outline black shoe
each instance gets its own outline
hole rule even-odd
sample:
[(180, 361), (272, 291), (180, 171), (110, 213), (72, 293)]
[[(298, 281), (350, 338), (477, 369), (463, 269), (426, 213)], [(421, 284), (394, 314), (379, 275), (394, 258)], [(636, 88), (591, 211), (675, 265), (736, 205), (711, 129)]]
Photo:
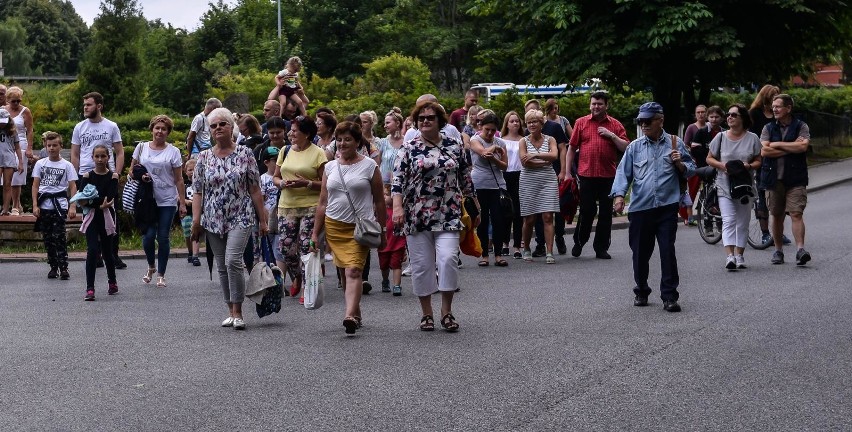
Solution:
[(70, 275), (67, 269), (68, 268), (65, 268), (60, 270), (60, 274), (59, 276), (60, 280), (68, 280), (70, 279)]
[(634, 302), (634, 306), (636, 306), (641, 307), (648, 306), (648, 301), (649, 297), (646, 295), (642, 295), (637, 294), (635, 297)]
[(572, 248), (571, 253), (572, 257), (578, 257), (581, 255), (583, 246), (577, 243), (576, 242)]
[(809, 252), (808, 252), (802, 248), (797, 251), (796, 258), (797, 262), (795, 263), (799, 266), (805, 265), (805, 264), (811, 260), (811, 256)]
[(681, 308), (677, 302), (678, 301), (665, 301), (664, 304), (663, 309), (668, 312), (680, 312)]
[(533, 252), (532, 251), (532, 256), (535, 257), (543, 257), (546, 255), (546, 251), (544, 247), (542, 246), (537, 246)]
[(560, 237), (557, 237), (556, 241), (557, 251), (559, 255), (565, 255), (567, 252), (567, 247), (564, 239)]
[(372, 289), (372, 285), (367, 281), (363, 281), (362, 286), (362, 292), (364, 295), (368, 295)]
[(96, 264), (96, 268), (103, 268), (104, 266), (104, 261), (101, 259), (100, 258)]
[(610, 254), (607, 253), (609, 252), (603, 251), (601, 252), (596, 252), (596, 258), (599, 259), (607, 259), (607, 260), (612, 258)]
[(51, 267), (51, 268), (47, 276), (50, 279), (54, 279), (58, 278), (58, 268), (56, 267)]
[(126, 269), (127, 267), (127, 265), (118, 257), (116, 257), (115, 260), (115, 269)]

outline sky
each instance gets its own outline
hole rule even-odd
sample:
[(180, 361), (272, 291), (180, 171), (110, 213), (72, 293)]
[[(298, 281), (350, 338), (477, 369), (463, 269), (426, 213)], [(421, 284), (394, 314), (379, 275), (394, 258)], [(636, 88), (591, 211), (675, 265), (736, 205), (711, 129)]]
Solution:
[[(201, 17), (209, 8), (209, 3), (216, 0), (137, 0), (146, 19), (151, 20), (159, 19), (165, 23), (171, 23), (173, 27), (186, 29), (191, 32), (199, 27)], [(69, 0), (77, 12), (90, 27), (94, 20), (100, 12), (100, 0)], [(236, 0), (226, 0), (226, 3), (233, 5)]]

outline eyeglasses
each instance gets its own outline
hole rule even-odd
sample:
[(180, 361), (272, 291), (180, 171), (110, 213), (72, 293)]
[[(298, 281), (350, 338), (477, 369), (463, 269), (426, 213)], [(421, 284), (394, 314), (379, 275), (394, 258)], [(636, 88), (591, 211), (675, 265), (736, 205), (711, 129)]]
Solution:
[(731, 113), (727, 113), (727, 117), (736, 118), (740, 117), (740, 114), (735, 112), (729, 112)]
[(226, 121), (220, 121), (222, 122), (215, 123), (211, 123), (210, 127), (212, 131), (213, 130), (227, 126), (225, 125), (230, 125), (230, 122)]
[(433, 122), (437, 119), (437, 115), (433, 114), (434, 115), (424, 115), (418, 116), (418, 121), (421, 122), (427, 121), (432, 122)]
[(14, 100), (9, 100), (10, 103), (19, 103), (23, 100), (19, 99), (12, 99)]

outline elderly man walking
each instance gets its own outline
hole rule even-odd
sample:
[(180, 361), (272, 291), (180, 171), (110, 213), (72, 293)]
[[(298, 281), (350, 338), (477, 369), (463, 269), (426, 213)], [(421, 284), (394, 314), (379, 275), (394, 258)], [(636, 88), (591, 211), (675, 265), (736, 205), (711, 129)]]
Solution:
[(661, 273), (660, 290), (664, 311), (679, 312), (681, 308), (678, 303), (679, 295), (678, 291), (679, 279), (675, 249), (678, 207), (681, 194), (680, 181), (694, 174), (695, 166), (683, 142), (675, 135), (666, 133), (663, 129), (664, 114), (662, 106), (655, 102), (649, 102), (640, 106), (637, 120), (643, 135), (629, 144), (618, 166), (614, 183), (610, 195), (614, 200), (615, 210), (621, 212), (625, 206), (624, 197), (632, 183), (629, 214), (629, 241), (633, 259), (635, 306), (647, 306), (649, 296), (652, 291), (648, 284), (649, 262), (654, 250), (655, 239), (660, 248)]

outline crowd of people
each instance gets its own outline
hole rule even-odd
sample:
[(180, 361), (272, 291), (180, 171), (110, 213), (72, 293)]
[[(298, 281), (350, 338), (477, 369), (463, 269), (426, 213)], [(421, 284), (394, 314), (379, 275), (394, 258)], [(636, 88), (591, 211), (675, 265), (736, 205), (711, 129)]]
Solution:
[[(306, 113), (309, 100), (297, 78), (302, 62), (295, 56), (275, 78), (275, 86), (263, 108), (263, 125), (253, 115), (232, 113), (213, 97), (193, 120), (182, 149), (167, 140), (175, 125), (167, 115), (157, 115), (150, 122), (151, 139), (135, 146), (128, 176), (136, 188), (134, 220), (142, 235), (147, 267), (141, 280), (165, 289), (171, 230), (179, 220), (186, 240), (188, 264), (199, 266), (199, 244), (203, 241), (215, 261), (228, 314), (221, 326), (246, 329), (242, 306), (246, 293), (246, 275), (259, 261), (270, 261), (290, 277), (289, 296), (302, 299), (306, 276), (301, 256), (321, 253), (337, 270), (338, 287), (345, 291), (344, 330), (351, 336), (362, 326), (361, 296), (373, 290), (369, 280), (371, 250), (376, 248), (381, 270), (381, 291), (402, 296), (402, 274), (408, 275), (421, 307), (420, 330), (436, 329), (431, 296), (440, 292), (440, 326), (450, 332), (460, 329), (452, 307), (458, 283), (460, 231), (474, 228), (482, 249), (477, 265), (505, 267), (543, 257), (548, 265), (568, 252), (560, 203), (560, 185), (573, 180), (579, 187), (579, 212), (570, 255), (578, 258), (595, 231), (592, 247), (596, 259), (610, 259), (612, 216), (629, 208), (629, 246), (632, 252), (635, 306), (649, 305), (649, 261), (657, 244), (661, 268), (660, 294), (665, 311), (680, 312), (675, 241), (680, 218), (686, 227), (700, 223), (691, 210), (700, 186), (696, 170), (715, 170), (727, 270), (746, 269), (744, 254), (751, 215), (760, 220), (765, 242), (774, 242), (773, 264), (784, 263), (784, 217), (791, 217), (798, 266), (812, 259), (804, 247), (803, 211), (806, 205), (808, 126), (792, 116), (793, 100), (773, 86), (764, 86), (750, 108), (736, 103), (726, 108), (699, 105), (682, 138), (663, 130), (664, 108), (652, 101), (637, 108), (638, 138), (630, 142), (623, 124), (608, 114), (610, 95), (601, 90), (589, 94), (589, 114), (572, 122), (559, 114), (558, 100), (528, 100), (522, 113), (511, 111), (501, 117), (479, 105), (477, 92), (466, 92), (464, 106), (449, 113), (432, 94), (421, 95), (408, 116), (395, 107), (380, 118), (373, 110), (340, 118), (330, 108), (318, 108), (312, 116)], [(42, 159), (33, 154), (33, 114), (22, 104), (21, 88), (0, 86), (0, 164), (3, 183), (3, 215), (21, 215), (20, 190), (26, 179), (28, 162), (34, 162), (32, 192), (37, 229), (43, 233), (50, 278), (70, 279), (64, 225), (81, 211), (87, 244), (85, 301), (95, 300), (95, 269), (106, 266), (109, 295), (118, 294), (116, 269), (127, 267), (118, 256), (118, 220), (115, 209), (122, 196), (119, 181), (125, 162), (119, 126), (103, 116), (103, 96), (92, 92), (83, 97), (84, 120), (77, 124), (70, 139), (71, 161), (62, 159), (63, 136), (51, 131), (42, 135)], [(373, 135), (380, 124), (385, 131), (383, 139)], [(380, 241), (369, 243), (369, 235), (379, 235)]]

